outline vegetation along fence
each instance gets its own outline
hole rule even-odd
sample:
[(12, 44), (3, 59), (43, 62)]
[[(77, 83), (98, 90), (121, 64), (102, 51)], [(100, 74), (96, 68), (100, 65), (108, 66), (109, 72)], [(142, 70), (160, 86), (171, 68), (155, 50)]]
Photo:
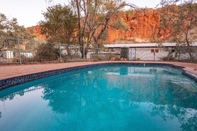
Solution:
[(138, 60), (165, 61), (179, 61), (190, 62), (197, 63), (197, 46), (187, 47), (188, 46), (160, 47), (147, 47), (143, 48), (137, 47), (120, 47), (114, 48), (103, 46), (103, 48), (83, 47), (77, 45), (57, 44), (49, 43), (41, 44), (35, 43), (31, 43), (31, 45), (26, 44), (22, 44), (21, 40), (17, 38), (9, 38), (1, 40), (0, 47), (0, 64), (24, 64), (47, 63), (67, 62), (74, 61), (100, 61), (105, 60), (105, 61), (109, 60), (113, 61), (118, 60), (116, 61), (122, 60), (120, 61), (127, 60), (134, 61)]

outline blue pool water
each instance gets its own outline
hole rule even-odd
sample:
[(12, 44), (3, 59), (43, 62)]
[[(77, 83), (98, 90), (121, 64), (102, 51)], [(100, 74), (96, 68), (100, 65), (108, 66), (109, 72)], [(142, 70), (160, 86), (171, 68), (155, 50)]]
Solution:
[(192, 80), (183, 75), (180, 70), (165, 66), (151, 67), (138, 66), (120, 65), (111, 65), (109, 66), (100, 66), (71, 72), (38, 80), (11, 87), (0, 91), (0, 131), (84, 131), (166, 131), (193, 131), (197, 130), (197, 84)]

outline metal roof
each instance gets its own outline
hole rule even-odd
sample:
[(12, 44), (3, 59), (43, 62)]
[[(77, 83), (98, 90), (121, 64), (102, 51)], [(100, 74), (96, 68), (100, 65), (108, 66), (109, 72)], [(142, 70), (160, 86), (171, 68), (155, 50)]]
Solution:
[[(103, 46), (110, 48), (115, 48), (128, 47), (133, 48), (138, 47), (138, 48), (142, 47), (140, 48), (149, 47), (156, 47), (160, 46), (167, 47), (172, 47), (176, 46), (176, 43), (164, 43), (160, 44), (156, 43), (146, 43), (136, 44), (132, 43), (134, 44), (106, 44)], [(192, 46), (197, 46), (197, 42), (196, 42), (191, 45)]]

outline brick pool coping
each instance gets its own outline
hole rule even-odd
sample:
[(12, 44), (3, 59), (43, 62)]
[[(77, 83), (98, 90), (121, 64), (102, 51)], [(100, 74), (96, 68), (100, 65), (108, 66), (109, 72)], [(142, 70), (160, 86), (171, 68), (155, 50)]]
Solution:
[(196, 81), (197, 83), (197, 64), (192, 63), (174, 62), (151, 61), (150, 61), (106, 61), (102, 62), (76, 62), (66, 63), (50, 64), (46, 64), (26, 65), (14, 65), (4, 66), (0, 66), (0, 90), (8, 87), (14, 85), (41, 78), (50, 76), (67, 72), (88, 67), (96, 66), (102, 64), (122, 63), (126, 63), (133, 64), (131, 63), (138, 64), (158, 64), (162, 65), (162, 64), (166, 65), (184, 67), (183, 70), (183, 74), (184, 74), (190, 77)]

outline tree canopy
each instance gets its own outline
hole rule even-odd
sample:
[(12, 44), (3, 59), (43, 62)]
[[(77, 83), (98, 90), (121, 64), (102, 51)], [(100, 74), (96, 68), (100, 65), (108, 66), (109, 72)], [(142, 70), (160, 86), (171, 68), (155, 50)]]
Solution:
[[(118, 17), (118, 13), (122, 10), (123, 10), (125, 6), (128, 6), (132, 8), (133, 8), (137, 7), (131, 4), (130, 5), (121, 0), (101, 0), (103, 1), (97, 0), (70, 0), (70, 5), (72, 5), (72, 7), (58, 5), (54, 6), (48, 8), (46, 13), (42, 14), (46, 17), (45, 18), (46, 21), (41, 21), (40, 24), (44, 33), (48, 35), (51, 39), (56, 39), (57, 42), (59, 40), (63, 38), (67, 39), (71, 38), (71, 40), (73, 36), (78, 36), (78, 43), (81, 47), (81, 53), (84, 54), (84, 48), (89, 46), (91, 43), (95, 48), (99, 48), (100, 44), (103, 40), (107, 38), (107, 28), (111, 26), (112, 27), (119, 27), (117, 28), (123, 27), (123, 29), (127, 30), (127, 26), (126, 25), (122, 19), (119, 20), (114, 24), (113, 18)], [(64, 28), (65, 28), (67, 32), (71, 32), (66, 34), (62, 33)], [(76, 31), (77, 28), (78, 33), (70, 33)], [(66, 19), (66, 18), (70, 18), (71, 19)], [(65, 16), (64, 18), (61, 16)], [(67, 23), (64, 21), (68, 21)], [(64, 37), (68, 36), (68, 38)], [(65, 42), (64, 39), (63, 42)], [(50, 1), (52, 0), (47, 0)], [(68, 13), (71, 12), (73, 13)], [(66, 25), (68, 26), (63, 26)]]
[[(16, 18), (8, 19), (4, 14), (0, 13), (0, 56), (3, 49), (7, 48), (12, 48), (16, 45), (17, 41), (17, 38), (21, 39), (20, 40), (20, 42), (25, 43), (30, 43), (30, 42), (35, 36), (33, 34), (33, 30), (28, 30), (23, 26), (19, 25), (19, 24)], [(9, 44), (9, 47), (8, 46)]]
[[(136, 8), (136, 6), (131, 4), (126, 4), (124, 1), (120, 0), (101, 0), (103, 1), (97, 0), (71, 0), (71, 4), (73, 8), (77, 13), (78, 17), (78, 35), (79, 43), (84, 49), (84, 46), (88, 47), (91, 43), (95, 48), (100, 48), (101, 42), (107, 38), (107, 29), (110, 27), (114, 27), (114, 23), (113, 19), (116, 18), (118, 22), (116, 22), (116, 27), (118, 27), (117, 24), (122, 25), (120, 26), (124, 28), (122, 29), (126, 29), (125, 23), (123, 23), (124, 21), (118, 19), (118, 13), (122, 10), (123, 10), (125, 6), (128, 6), (132, 8)], [(80, 51), (83, 52), (83, 50)]]
[(23, 39), (28, 39), (33, 38), (32, 32), (34, 31), (30, 30), (25, 30), (27, 29), (23, 26), (19, 25), (19, 24), (16, 18), (12, 18), (10, 21), (4, 14), (0, 13), (0, 36), (9, 37), (17, 37)]
[(58, 5), (52, 6), (47, 8), (47, 11), (44, 13), (43, 14), (45, 18), (45, 20), (44, 21), (40, 21), (39, 24), (40, 24), (42, 33), (46, 35), (47, 36), (47, 40), (51, 42), (57, 42), (67, 44), (75, 44), (76, 42), (77, 21), (77, 17), (75, 13), (72, 11), (70, 7), (65, 5), (63, 6), (59, 4)]

